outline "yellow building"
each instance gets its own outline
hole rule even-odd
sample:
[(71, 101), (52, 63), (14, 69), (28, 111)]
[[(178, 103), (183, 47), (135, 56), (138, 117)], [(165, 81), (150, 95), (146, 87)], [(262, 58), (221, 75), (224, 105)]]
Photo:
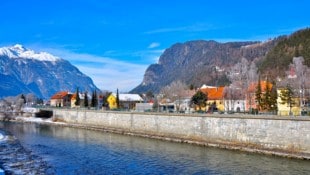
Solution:
[(288, 116), (290, 115), (290, 111), (291, 109), (291, 114), (295, 116), (297, 116), (301, 114), (301, 110), (300, 105), (299, 98), (293, 98), (293, 102), (294, 101), (292, 105), (291, 104), (291, 108), (290, 110), (290, 105), (286, 103), (282, 104), (283, 103), (280, 97), (281, 93), (281, 90), (284, 90), (282, 89), (277, 89), (278, 99), (277, 97), (278, 114), (278, 115), (283, 116)]
[(200, 90), (207, 95), (208, 99), (206, 106), (206, 110), (210, 112), (219, 111), (223, 111), (225, 110), (224, 105), (224, 87), (217, 87), (205, 86), (207, 87), (202, 87)]
[[(135, 109), (136, 103), (140, 103), (144, 100), (139, 96), (141, 95), (135, 94), (119, 94), (119, 108), (123, 109), (132, 110), (130, 109)], [(110, 109), (116, 109), (117, 107), (116, 99), (116, 95), (117, 94), (113, 93), (108, 96), (107, 100)]]
[(114, 94), (110, 94), (112, 95), (108, 96), (107, 101), (109, 105), (109, 108), (112, 109), (116, 109), (117, 107), (116, 100), (116, 96)]

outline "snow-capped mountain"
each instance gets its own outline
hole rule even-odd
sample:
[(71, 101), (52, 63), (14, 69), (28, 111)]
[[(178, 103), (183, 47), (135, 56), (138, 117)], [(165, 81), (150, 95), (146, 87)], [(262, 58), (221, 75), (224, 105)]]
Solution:
[(36, 53), (35, 51), (27, 49), (21, 45), (19, 44), (17, 44), (12, 47), (6, 47), (0, 48), (0, 55), (5, 55), (12, 59), (17, 58), (33, 59), (41, 61), (49, 61), (53, 62), (58, 61), (61, 59), (45, 52)]
[(75, 92), (77, 87), (79, 87), (80, 91), (86, 91), (90, 92), (96, 89), (98, 89), (90, 78), (82, 73), (75, 67), (65, 60), (45, 52), (38, 53), (32, 50), (26, 48), (18, 44), (11, 47), (4, 47), (0, 48), (0, 97), (13, 96), (23, 93), (33, 93), (39, 97), (49, 99), (56, 91), (68, 91)]

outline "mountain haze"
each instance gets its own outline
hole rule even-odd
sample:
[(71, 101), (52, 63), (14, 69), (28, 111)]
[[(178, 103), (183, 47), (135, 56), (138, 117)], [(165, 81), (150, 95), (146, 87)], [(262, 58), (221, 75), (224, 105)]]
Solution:
[(16, 45), (11, 47), (6, 47), (0, 48), (0, 77), (1, 81), (0, 88), (0, 97), (13, 96), (23, 93), (25, 94), (32, 93), (41, 98), (49, 99), (56, 91), (68, 91), (75, 92), (77, 87), (79, 87), (81, 91), (88, 91), (90, 92), (98, 88), (94, 84), (92, 80), (81, 72), (67, 61), (45, 52), (36, 53), (35, 51), (27, 49), (21, 45)]

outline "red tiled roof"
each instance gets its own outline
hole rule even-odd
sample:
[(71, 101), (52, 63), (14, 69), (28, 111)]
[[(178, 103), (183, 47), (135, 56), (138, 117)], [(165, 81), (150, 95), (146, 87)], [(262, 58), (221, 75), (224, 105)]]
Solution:
[(68, 92), (66, 91), (60, 91), (62, 92), (58, 92), (51, 97), (51, 99), (63, 99), (67, 94), (68, 96)]
[(200, 89), (203, 93), (207, 94), (208, 100), (219, 100), (223, 99), (224, 93), (224, 87), (214, 87), (210, 88), (204, 88)]

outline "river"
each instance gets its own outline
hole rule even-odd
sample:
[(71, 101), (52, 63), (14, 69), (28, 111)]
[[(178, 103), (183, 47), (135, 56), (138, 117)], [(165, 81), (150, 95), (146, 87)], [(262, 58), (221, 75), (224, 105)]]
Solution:
[(229, 150), (185, 144), (125, 135), (89, 130), (59, 126), (19, 123), (0, 123), (0, 129), (11, 132), (27, 150), (40, 157), (51, 166), (49, 171), (52, 174), (198, 174), (299, 174), (309, 174), (310, 170), (310, 160), (305, 160), (291, 159)]

